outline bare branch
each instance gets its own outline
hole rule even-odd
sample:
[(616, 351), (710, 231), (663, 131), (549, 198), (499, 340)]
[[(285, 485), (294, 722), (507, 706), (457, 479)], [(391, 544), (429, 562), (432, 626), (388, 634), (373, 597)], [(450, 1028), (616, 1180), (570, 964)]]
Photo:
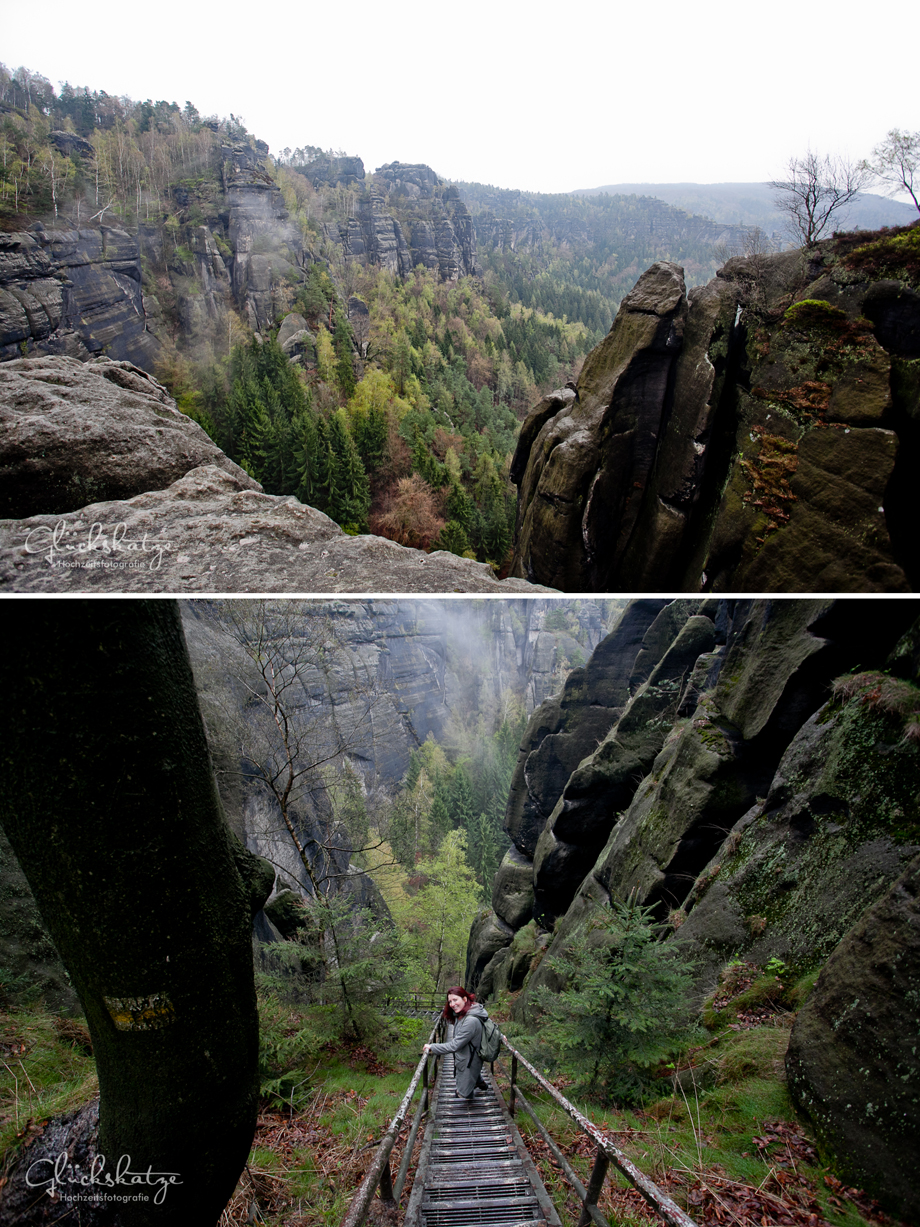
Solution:
[(774, 204), (787, 217), (790, 228), (806, 247), (813, 247), (828, 229), (832, 220), (843, 220), (837, 216), (870, 182), (871, 173), (864, 163), (854, 163), (843, 157), (821, 156), (809, 151), (806, 155), (789, 159), (787, 178), (770, 182), (769, 186), (775, 191)]
[(888, 196), (895, 197), (905, 192), (910, 196), (915, 207), (920, 211), (920, 136), (920, 132), (903, 132), (896, 128), (888, 132), (885, 139), (872, 150), (872, 159), (864, 164), (866, 168), (879, 183), (886, 187)]

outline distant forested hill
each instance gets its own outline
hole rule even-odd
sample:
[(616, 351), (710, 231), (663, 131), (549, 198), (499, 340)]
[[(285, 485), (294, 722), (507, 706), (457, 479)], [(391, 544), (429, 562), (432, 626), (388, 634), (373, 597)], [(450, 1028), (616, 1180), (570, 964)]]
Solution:
[[(765, 183), (724, 183), (708, 184), (686, 183), (661, 184), (641, 183), (621, 183), (577, 190), (573, 196), (592, 199), (604, 194), (614, 197), (625, 196), (644, 198), (653, 197), (670, 205), (724, 223), (742, 226), (759, 226), (768, 236), (785, 238), (784, 218), (773, 205), (774, 191)], [(916, 219), (916, 211), (910, 205), (866, 192), (856, 199), (849, 208), (841, 228), (870, 230), (886, 226), (905, 225)]]
[(743, 228), (701, 217), (651, 196), (547, 194), (493, 188), (482, 184), (462, 183), (456, 185), (472, 216), (485, 280), (501, 286), (512, 299), (534, 309), (586, 324), (599, 340), (608, 331), (620, 301), (647, 267), (657, 260), (672, 260), (684, 266), (688, 285), (705, 284), (743, 239)]

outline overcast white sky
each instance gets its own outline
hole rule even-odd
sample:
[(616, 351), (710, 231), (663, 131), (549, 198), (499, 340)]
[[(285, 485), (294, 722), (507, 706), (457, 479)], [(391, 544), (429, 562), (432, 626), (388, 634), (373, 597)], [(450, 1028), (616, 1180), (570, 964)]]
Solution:
[(865, 157), (890, 128), (920, 129), (915, 75), (906, 60), (897, 65), (893, 38), (906, 35), (915, 10), (906, 0), (855, 15), (809, 0), (781, 0), (759, 11), (725, 0), (663, 0), (643, 5), (570, 0), (552, 6), (487, 0), (440, 6), (418, 0), (351, 0), (346, 4), (283, 0), (244, 7), (163, 0), (148, 6), (74, 6), (70, 0), (0, 0), (0, 59), (11, 70), (22, 64), (52, 80), (133, 97), (193, 102), (203, 114), (236, 115), (274, 151), (309, 144), (362, 156), (367, 171), (392, 160), (427, 163), (446, 178), (549, 192), (619, 183), (762, 181), (779, 176), (789, 156), (808, 150)]

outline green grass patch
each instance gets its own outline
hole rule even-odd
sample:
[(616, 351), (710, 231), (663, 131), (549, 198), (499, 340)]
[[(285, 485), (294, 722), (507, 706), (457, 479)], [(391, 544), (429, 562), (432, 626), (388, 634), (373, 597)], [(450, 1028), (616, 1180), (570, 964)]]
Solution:
[(39, 1005), (0, 1014), (0, 1155), (17, 1145), (29, 1122), (39, 1122), (71, 1111), (91, 1101), (98, 1093), (98, 1083), (93, 1058), (73, 1035), (79, 1035), (71, 1020), (60, 1020)]
[[(784, 1058), (789, 1036), (788, 1016), (764, 1024), (724, 1030), (707, 1044), (684, 1055), (678, 1077), (660, 1079), (661, 1094), (634, 1111), (624, 1111), (575, 1100), (575, 1106), (606, 1133), (620, 1150), (698, 1222), (730, 1221), (713, 1213), (713, 1205), (733, 1199), (764, 1210), (763, 1222), (805, 1224), (814, 1213), (834, 1223), (857, 1227), (873, 1222), (850, 1203), (832, 1204), (834, 1177), (821, 1162), (789, 1098), (784, 1076)], [(525, 1074), (521, 1088), (585, 1184), (594, 1160), (594, 1145), (568, 1115)], [(533, 1124), (520, 1112), (518, 1124), (566, 1227), (576, 1227), (581, 1209)], [(655, 1222), (625, 1178), (612, 1167), (599, 1206), (617, 1227)], [(556, 1083), (570, 1100), (573, 1095), (562, 1076)], [(759, 1209), (756, 1217), (742, 1217), (736, 1221), (762, 1222)]]

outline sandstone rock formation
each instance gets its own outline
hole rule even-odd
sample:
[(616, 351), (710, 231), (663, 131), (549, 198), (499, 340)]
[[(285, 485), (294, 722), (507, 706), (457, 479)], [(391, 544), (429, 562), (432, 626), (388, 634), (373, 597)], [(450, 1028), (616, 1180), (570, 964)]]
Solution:
[[(917, 1213), (907, 1182), (886, 1186), (883, 1173), (903, 1163), (903, 1149), (918, 1124), (909, 1086), (916, 1077), (916, 1055), (902, 1037), (916, 1012), (916, 860), (920, 845), (920, 764), (913, 727), (920, 704), (920, 601), (696, 599), (635, 603), (564, 690), (565, 720), (560, 719), (561, 699), (548, 700), (531, 717), (505, 816), (515, 846), (495, 876), (491, 909), (479, 915), (469, 938), (467, 976), (482, 995), (518, 990), (514, 1017), (532, 1025), (535, 991), (562, 986), (553, 958), (575, 943), (598, 905), (631, 897), (654, 909), (663, 931), (693, 954), (698, 999), (712, 991), (728, 962), (782, 960), (798, 978), (828, 965), (800, 1019), (788, 1061), (792, 1090), (842, 1169), (900, 1213)], [(585, 684), (595, 663), (615, 666), (590, 702)]]
[[(802, 792), (801, 783), (790, 792), (782, 782), (787, 747), (796, 779), (811, 779), (815, 793), (841, 795), (842, 785), (825, 782), (820, 763), (838, 764), (845, 745), (820, 714), (831, 678), (856, 664), (880, 667), (919, 611), (916, 603), (807, 601), (701, 601), (633, 602), (584, 670), (574, 672), (562, 696), (538, 707), (526, 731), (506, 813), (506, 826), (519, 854), (532, 863), (533, 915), (546, 928), (558, 919), (559, 940), (576, 927), (592, 898), (638, 896), (661, 913), (690, 911), (680, 934), (688, 941), (704, 929), (701, 978), (706, 981), (734, 943), (754, 938), (739, 915), (725, 929), (725, 942), (706, 929), (712, 908), (716, 927), (727, 924), (723, 893), (728, 877), (723, 841), (737, 822), (740, 833), (757, 818), (757, 857), (735, 836), (729, 844), (754, 881), (773, 881), (757, 867), (772, 855), (767, 831), (787, 798)], [(841, 932), (856, 917), (836, 883), (846, 882), (865, 907), (865, 883), (900, 873), (903, 853), (863, 854), (865, 873), (861, 878), (842, 862), (839, 876), (826, 875)], [(521, 863), (502, 865), (494, 883), (493, 909), (512, 934), (520, 927)], [(787, 922), (766, 930), (754, 954), (801, 957), (800, 945), (810, 931), (794, 908)], [(916, 782), (916, 752), (906, 745), (886, 759), (886, 769)], [(876, 801), (866, 787), (850, 780), (846, 789), (859, 796), (855, 826), (865, 825)], [(595, 664), (608, 670), (608, 684), (585, 685)], [(906, 799), (886, 801), (881, 825)], [(830, 949), (811, 938), (814, 959), (824, 958)], [(551, 973), (548, 964), (534, 976), (534, 986)], [(813, 883), (822, 850), (804, 880)], [(865, 768), (879, 778), (879, 765), (873, 758)], [(482, 961), (473, 941), (470, 966)], [(603, 708), (596, 697), (607, 692), (609, 707)], [(909, 654), (898, 668), (913, 669)], [(486, 987), (492, 973), (482, 964)]]
[(550, 415), (546, 400), (537, 407), (534, 421), (526, 421), (513, 464), (520, 486), (515, 574), (540, 574), (562, 589), (615, 590), (616, 562), (627, 548), (654, 458), (672, 369), (681, 346), (687, 308), (681, 269), (661, 262), (645, 274), (624, 301), (607, 341), (588, 356), (580, 377), (577, 395)]
[(268, 496), (213, 464), (194, 469), (162, 491), (149, 491), (124, 502), (95, 503), (64, 515), (42, 515), (0, 522), (0, 592), (270, 592), (283, 593), (438, 592), (535, 593), (549, 590), (518, 580), (497, 581), (487, 565), (444, 552), (428, 555), (377, 536), (348, 536), (330, 518), (290, 497)]
[(574, 400), (555, 395), (537, 406), (524, 424), (511, 470), (519, 489), (514, 574), (574, 591), (910, 591), (920, 580), (909, 528), (913, 506), (908, 475), (916, 464), (917, 388), (911, 372), (920, 334), (920, 296), (903, 281), (875, 281), (849, 264), (842, 239), (806, 256), (803, 252), (730, 260), (710, 284), (685, 294), (681, 268), (659, 263), (645, 273), (623, 303), (608, 337), (586, 359)]
[(142, 370), (127, 362), (98, 358), (86, 363), (67, 357), (22, 358), (0, 365), (0, 516), (8, 519), (70, 512), (91, 503), (130, 498), (149, 490), (164, 488), (201, 465), (213, 465), (228, 473), (242, 487), (257, 491), (262, 488), (222, 452), (196, 423), (179, 411), (165, 389)]
[(141, 283), (141, 266), (137, 239), (124, 231), (104, 225), (97, 229), (47, 230), (39, 222), (28, 232), (0, 233), (0, 361), (21, 357), (24, 351), (84, 358), (103, 353), (113, 359), (130, 361), (149, 370), (160, 348), (147, 327)]
[[(563, 651), (548, 652), (548, 641), (565, 638), (545, 626), (556, 607), (553, 598), (536, 597), (483, 601), (379, 599), (323, 602), (320, 607), (333, 625), (344, 654), (330, 665), (321, 683), (331, 707), (346, 716), (352, 703), (358, 715), (362, 698), (355, 699), (352, 661), (379, 683), (379, 701), (374, 705), (373, 735), (348, 754), (354, 768), (362, 774), (368, 789), (399, 783), (408, 769), (410, 753), (431, 735), (443, 742), (453, 712), (476, 711), (487, 724), (498, 720), (509, 695), (514, 697), (528, 713), (559, 685), (569, 668)], [(199, 691), (205, 695), (226, 683), (231, 647), (209, 620), (210, 602), (183, 603), (184, 628)], [(584, 601), (576, 612), (578, 637), (590, 653), (617, 615), (615, 603)], [(242, 660), (233, 661), (234, 671), (247, 670)]]
[[(400, 276), (407, 276), (416, 265), (438, 270), (442, 280), (450, 281), (481, 271), (476, 256), (476, 237), (471, 216), (457, 189), (446, 184), (428, 166), (405, 166), (396, 162), (376, 172), (372, 185), (363, 198), (356, 201), (353, 213), (343, 222), (325, 223), (325, 236), (341, 247), (345, 255), (363, 265), (381, 266)], [(409, 238), (391, 206), (391, 195), (405, 218), (408, 208)]]
[(908, 1222), (920, 1215), (920, 1193), (915, 1176), (916, 1142), (920, 1121), (916, 1090), (920, 1077), (916, 1038), (920, 1027), (920, 1006), (916, 988), (920, 974), (920, 857), (916, 859), (844, 937), (822, 970), (814, 991), (796, 1018), (785, 1063), (792, 1097), (811, 1120), (821, 1147), (832, 1157), (848, 1181), (881, 1197), (888, 1208)]

